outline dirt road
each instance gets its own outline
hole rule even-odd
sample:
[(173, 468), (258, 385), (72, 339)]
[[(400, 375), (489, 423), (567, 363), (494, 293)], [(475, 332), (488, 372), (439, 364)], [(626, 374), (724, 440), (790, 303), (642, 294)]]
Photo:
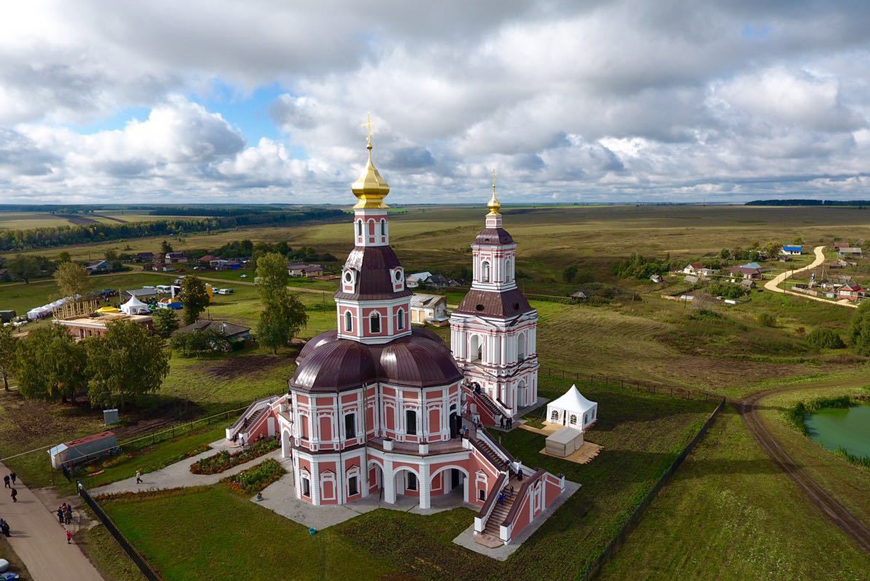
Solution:
[(765, 283), (764, 288), (769, 291), (797, 296), (815, 301), (852, 308), (857, 308), (857, 305), (847, 301), (843, 301), (837, 302), (813, 296), (782, 289), (778, 286), (787, 279), (797, 273), (807, 271), (822, 265), (825, 259), (824, 252), (824, 246), (818, 246), (814, 248), (815, 259), (812, 263), (799, 269), (787, 271), (782, 273), (771, 280)]
[[(0, 514), (11, 526), (11, 536), (8, 540), (14, 551), (27, 567), (34, 581), (102, 581), (102, 577), (75, 544), (66, 544), (65, 530), (56, 517), (19, 479), (16, 488), (18, 492), (18, 502), (13, 503), (7, 488), (0, 491)], [(9, 470), (0, 462), (0, 473), (4, 475), (9, 474)], [(74, 522), (70, 531), (75, 532), (77, 524)]]
[(790, 390), (805, 389), (807, 386), (794, 386), (763, 391), (752, 395), (736, 404), (745, 424), (765, 452), (797, 485), (822, 512), (847, 534), (866, 552), (870, 555), (870, 529), (824, 489), (793, 461), (772, 435), (757, 412), (757, 408), (761, 400), (768, 396)]

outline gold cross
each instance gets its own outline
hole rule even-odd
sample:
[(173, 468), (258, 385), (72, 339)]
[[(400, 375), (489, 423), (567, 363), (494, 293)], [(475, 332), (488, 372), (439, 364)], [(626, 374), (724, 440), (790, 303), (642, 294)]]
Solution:
[(495, 191), (496, 183), (496, 175), (497, 177), (496, 171), (494, 168), (492, 171), (492, 183), (493, 191)]
[(371, 146), (372, 142), (373, 124), (371, 120), (371, 116), (369, 112), (368, 114), (367, 121), (361, 124), (362, 126), (367, 128), (367, 145)]

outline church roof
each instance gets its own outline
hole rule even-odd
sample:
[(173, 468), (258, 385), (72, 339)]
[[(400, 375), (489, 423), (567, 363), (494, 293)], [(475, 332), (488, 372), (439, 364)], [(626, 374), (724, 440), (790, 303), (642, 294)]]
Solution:
[(397, 385), (415, 387), (430, 387), (447, 385), (462, 380), (463, 375), (456, 365), (449, 350), (437, 335), (415, 327), (410, 335), (382, 345), (366, 345), (353, 340), (338, 338), (335, 330), (328, 331), (313, 338), (302, 350), (297, 360), (298, 368), (289, 383), (290, 388), (311, 393), (331, 393), (360, 388), (366, 384), (379, 381)]
[(475, 240), (475, 244), (484, 244), (493, 245), (497, 244), (502, 245), (513, 244), (514, 242), (513, 238), (507, 231), (502, 228), (484, 228), (478, 235)]
[(465, 295), (456, 313), (505, 318), (514, 317), (534, 310), (520, 290), (516, 289), (501, 292), (495, 291), (484, 291), (472, 289)]
[(371, 246), (369, 247), (355, 247), (348, 257), (345, 265), (353, 268), (358, 272), (357, 285), (354, 293), (348, 293), (340, 291), (335, 294), (336, 298), (350, 300), (378, 300), (395, 298), (412, 295), (411, 290), (395, 291), (390, 269), (399, 268), (401, 264), (393, 249), (388, 246)]

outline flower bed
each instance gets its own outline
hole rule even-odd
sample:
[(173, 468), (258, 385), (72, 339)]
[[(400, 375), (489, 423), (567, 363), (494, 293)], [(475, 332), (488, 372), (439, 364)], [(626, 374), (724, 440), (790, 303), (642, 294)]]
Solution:
[(268, 459), (263, 462), (253, 467), (243, 471), (233, 476), (227, 477), (221, 481), (227, 484), (235, 491), (249, 495), (256, 494), (283, 476), (287, 471), (274, 459)]
[(194, 463), (190, 467), (190, 471), (195, 474), (204, 474), (204, 475), (221, 473), (234, 467), (264, 455), (278, 448), (280, 444), (277, 439), (265, 439), (257, 442), (246, 449), (232, 454), (226, 451), (222, 451), (217, 454), (204, 458)]

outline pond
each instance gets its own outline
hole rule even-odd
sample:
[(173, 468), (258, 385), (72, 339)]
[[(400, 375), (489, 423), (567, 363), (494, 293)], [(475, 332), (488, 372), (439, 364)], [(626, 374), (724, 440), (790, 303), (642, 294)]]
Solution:
[(847, 408), (827, 408), (806, 416), (805, 423), (813, 439), (828, 450), (835, 451), (841, 448), (845, 449), (849, 454), (870, 458), (870, 404), (863, 404)]

